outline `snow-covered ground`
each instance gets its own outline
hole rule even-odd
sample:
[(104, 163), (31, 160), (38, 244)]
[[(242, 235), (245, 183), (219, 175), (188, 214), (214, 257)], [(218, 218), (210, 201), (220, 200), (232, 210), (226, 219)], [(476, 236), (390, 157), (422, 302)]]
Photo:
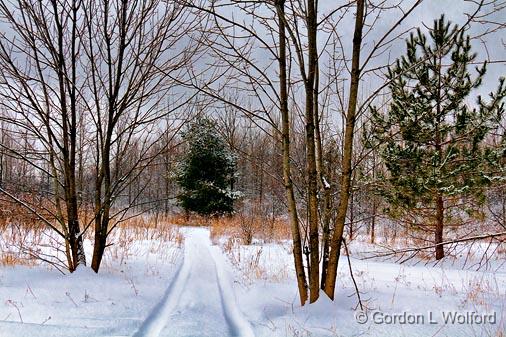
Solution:
[[(221, 239), (222, 249), (234, 266), (234, 273), (238, 286), (238, 301), (254, 327), (257, 336), (445, 336), (453, 337), (480, 336), (506, 336), (506, 270), (503, 253), (489, 259), (486, 267), (479, 270), (463, 269), (464, 265), (476, 267), (481, 255), (478, 251), (473, 258), (464, 253), (461, 257), (451, 258), (435, 266), (427, 261), (414, 259), (402, 264), (395, 263), (395, 259), (362, 260), (351, 256), (352, 270), (358, 285), (364, 307), (363, 312), (359, 310), (356, 293), (350, 274), (346, 256), (341, 256), (335, 302), (328, 300), (323, 293), (316, 304), (300, 307), (294, 282), (289, 243), (266, 244), (260, 242), (249, 246), (241, 245), (239, 240)], [(353, 256), (371, 256), (363, 253), (379, 247), (356, 240), (349, 245)], [(488, 320), (481, 325), (479, 319)], [(481, 249), (478, 244), (472, 249)]]
[[(393, 262), (352, 259), (353, 270), (365, 307), (365, 314), (356, 310), (357, 298), (351, 280), (346, 257), (341, 259), (335, 303), (323, 297), (315, 304), (300, 307), (293, 275), (289, 243), (244, 245), (225, 238), (220, 245), (212, 245), (207, 228), (181, 228), (184, 238), (184, 250), (174, 242), (161, 244), (156, 237), (131, 244), (127, 254), (108, 254), (102, 270), (98, 276), (85, 267), (71, 275), (63, 275), (46, 266), (24, 267), (0, 267), (0, 337), (65, 336), (258, 336), (452, 336), (506, 336), (506, 267), (491, 271), (470, 271), (451, 266), (400, 265)], [(351, 245), (352, 252), (361, 250)], [(488, 321), (478, 324), (479, 319)]]
[[(17, 337), (58, 336), (66, 337), (79, 336), (131, 336), (133, 332), (143, 321), (150, 310), (160, 299), (181, 261), (181, 249), (175, 239), (167, 240), (168, 234), (161, 235), (158, 231), (143, 233), (139, 230), (131, 231), (118, 229), (114, 238), (114, 245), (108, 248), (99, 274), (95, 274), (90, 268), (80, 268), (74, 274), (63, 275), (55, 269), (46, 264), (31, 267), (19, 266), (0, 266), (0, 337)], [(4, 250), (11, 248), (6, 243), (13, 239), (5, 240), (9, 234), (5, 231), (1, 237), (0, 248)], [(86, 239), (85, 249), (89, 259), (92, 249), (90, 242)], [(31, 237), (29, 241), (23, 240), (23, 244), (34, 241)]]

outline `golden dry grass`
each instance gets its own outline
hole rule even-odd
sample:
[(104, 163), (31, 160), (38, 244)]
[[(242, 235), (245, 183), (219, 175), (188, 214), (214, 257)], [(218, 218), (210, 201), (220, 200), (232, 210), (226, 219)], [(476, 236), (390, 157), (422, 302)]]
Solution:
[(256, 217), (240, 215), (234, 215), (234, 216), (211, 218), (210, 221), (210, 227), (211, 239), (215, 242), (221, 238), (228, 237), (236, 238), (241, 240), (242, 244), (251, 244), (254, 239), (263, 241), (264, 242), (280, 242), (285, 240), (289, 240), (291, 236), (288, 222), (282, 219), (268, 219), (261, 217)]
[[(0, 201), (0, 265), (8, 266), (21, 265), (33, 266), (38, 264), (44, 259), (55, 261), (61, 266), (65, 263), (64, 246), (64, 240), (24, 207), (14, 203), (4, 201)], [(123, 259), (131, 255), (133, 246), (140, 241), (149, 241), (149, 252), (162, 256), (170, 245), (181, 246), (184, 239), (177, 226), (173, 224), (172, 217), (158, 214), (143, 214), (119, 222), (117, 226), (108, 239), (109, 246), (105, 252), (114, 258)], [(82, 227), (91, 223), (84, 236), (85, 240), (93, 241), (94, 237), (93, 224), (93, 208), (84, 208), (79, 209), (79, 220)], [(111, 226), (115, 224), (116, 219), (111, 220)], [(59, 229), (59, 225), (55, 220), (54, 225)]]
[(23, 258), (21, 257), (17, 254), (9, 252), (2, 252), (4, 253), (0, 253), (0, 265), (3, 266), (15, 266), (19, 265), (28, 266), (33, 266), (36, 264), (36, 260), (33, 258)]

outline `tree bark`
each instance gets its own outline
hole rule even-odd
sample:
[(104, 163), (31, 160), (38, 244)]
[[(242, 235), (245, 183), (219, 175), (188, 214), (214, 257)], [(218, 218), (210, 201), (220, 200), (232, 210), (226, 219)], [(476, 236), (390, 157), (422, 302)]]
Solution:
[(307, 300), (308, 295), (307, 282), (303, 261), (301, 238), (299, 226), (299, 222), (296, 205), (291, 174), (290, 151), (290, 125), (288, 107), (287, 69), (285, 17), (284, 8), (285, 0), (278, 0), (276, 4), (279, 26), (279, 56), (278, 60), (279, 66), (280, 92), (280, 110), (282, 121), (282, 141), (283, 163), (283, 175), (286, 194), (292, 235), (293, 251), (294, 262), (301, 305), (304, 305)]
[(106, 241), (107, 233), (103, 233), (103, 231), (99, 230), (95, 230), (94, 247), (91, 268), (97, 273), (98, 273), (106, 246)]
[[(320, 184), (320, 189), (323, 193), (323, 203), (320, 217), (322, 230), (322, 251), (321, 258), (322, 262), (321, 273), (321, 280), (320, 289), (324, 290), (327, 273), (329, 256), (330, 238), (331, 203), (332, 191), (326, 177), (329, 171), (325, 168), (323, 160), (323, 153), (322, 149), (323, 145), (321, 135), (318, 102), (317, 98), (315, 98), (314, 107), (315, 127), (315, 131), (317, 163), (317, 170), (318, 180)], [(319, 81), (318, 68), (317, 71), (315, 85), (315, 96), (319, 95), (318, 94)]]
[[(440, 126), (442, 122), (442, 102), (443, 98), (442, 79), (442, 61), (443, 57), (441, 52), (439, 50), (437, 56), (437, 66), (438, 78), (436, 102), (436, 117), (437, 121), (435, 133), (435, 147), (439, 157), (439, 160), (443, 161), (443, 147), (442, 143), (443, 141)], [(436, 260), (441, 260), (444, 256), (444, 249), (443, 245), (437, 245), (443, 242), (444, 211), (444, 202), (441, 194), (438, 190), (436, 193), (436, 213), (435, 236), (434, 244), (436, 245), (435, 250)]]
[(436, 201), (436, 215), (435, 238), (435, 243), (436, 247), (435, 248), (436, 260), (441, 260), (444, 256), (444, 248), (442, 244), (443, 240), (444, 216), (444, 201), (441, 195), (438, 195)]
[(315, 136), (315, 116), (314, 109), (317, 102), (317, 93), (315, 93), (315, 83), (318, 59), (316, 41), (317, 32), (316, 21), (316, 10), (314, 0), (309, 0), (307, 14), (308, 46), (308, 75), (305, 84), (306, 104), (305, 108), (306, 112), (306, 155), (307, 165), (306, 170), (308, 182), (308, 186), (309, 216), (308, 220), (309, 226), (309, 252), (310, 256), (309, 277), (310, 303), (314, 302), (318, 299), (320, 286), (319, 277), (319, 230), (318, 207), (318, 183), (316, 157)]
[(360, 76), (360, 51), (362, 43), (362, 33), (364, 22), (365, 0), (357, 0), (357, 7), (353, 41), (352, 62), (352, 66), (348, 108), (346, 116), (346, 124), (343, 155), (340, 194), (340, 198), (335, 225), (330, 247), (330, 252), (328, 268), (324, 291), (333, 301), (337, 272), (338, 262), (340, 254), (340, 250), (348, 206), (350, 191), (352, 171), (352, 155), (358, 93)]
[[(378, 205), (378, 201), (376, 195), (373, 195), (372, 203), (372, 217), (371, 221), (370, 238), (370, 243), (374, 244), (375, 242), (375, 232), (377, 211)], [(372, 176), (374, 182), (376, 178), (376, 154), (374, 151), (372, 154)]]
[[(67, 238), (70, 246), (72, 258), (72, 265), (68, 267), (71, 272), (78, 268), (79, 265), (86, 265), (82, 236), (80, 229), (78, 214), (78, 203), (76, 183), (76, 157), (77, 135), (76, 78), (76, 69), (77, 65), (76, 52), (77, 11), (78, 5), (74, 0), (72, 6), (71, 29), (72, 33), (70, 67), (70, 75), (67, 69), (65, 53), (64, 36), (64, 29), (60, 21), (58, 12), (59, 10), (56, 1), (51, 1), (57, 34), (57, 68), (56, 70), (58, 78), (62, 119), (63, 147), (63, 165), (65, 201), (67, 209), (68, 237)], [(70, 106), (68, 105), (67, 96), (69, 100)]]
[(375, 242), (375, 231), (376, 219), (377, 205), (376, 200), (373, 200), (373, 212), (371, 221), (370, 238), (370, 243), (374, 244)]

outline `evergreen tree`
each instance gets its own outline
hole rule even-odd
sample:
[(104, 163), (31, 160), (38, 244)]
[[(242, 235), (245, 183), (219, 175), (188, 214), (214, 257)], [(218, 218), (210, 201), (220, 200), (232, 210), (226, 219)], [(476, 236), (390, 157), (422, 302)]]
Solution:
[(233, 204), (239, 193), (233, 191), (234, 176), (236, 171), (236, 161), (234, 156), (220, 136), (216, 134), (215, 124), (207, 118), (201, 118), (193, 123), (183, 136), (188, 145), (188, 151), (181, 163), (177, 176), (177, 180), (182, 189), (182, 193), (178, 197), (180, 204), (185, 210), (204, 215), (211, 215), (229, 213), (233, 212)]
[[(382, 193), (390, 204), (391, 215), (408, 220), (410, 224), (425, 231), (429, 229), (434, 231), (436, 245), (443, 242), (443, 230), (447, 224), (457, 225), (463, 223), (465, 214), (470, 220), (477, 215), (477, 206), (484, 201), (484, 188), (495, 178), (490, 176), (489, 170), (500, 157), (500, 151), (495, 151), (486, 145), (484, 140), (496, 123), (501, 120), (504, 109), (503, 99), (506, 94), (506, 87), (502, 78), (497, 92), (491, 94), (491, 99), (486, 103), (479, 96), (475, 108), (469, 108), (466, 101), (472, 91), (480, 86), (486, 71), (486, 64), (477, 68), (474, 76), (467, 70), (477, 55), (471, 52), (470, 38), (456, 25), (452, 26), (442, 15), (429, 31), (430, 40), (419, 30), (407, 40), (407, 53), (389, 69), (388, 78), (392, 99), (387, 114), (382, 114), (377, 108), (372, 108), (371, 146), (377, 145), (388, 172), (382, 179)], [(443, 246), (439, 244), (436, 248), (436, 260), (444, 257)]]

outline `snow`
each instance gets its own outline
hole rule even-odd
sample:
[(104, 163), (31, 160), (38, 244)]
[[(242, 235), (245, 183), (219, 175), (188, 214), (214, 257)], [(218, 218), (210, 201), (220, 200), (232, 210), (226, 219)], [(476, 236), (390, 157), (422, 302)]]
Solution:
[(322, 177), (324, 186), (325, 189), (330, 189), (331, 187), (330, 185), (324, 176)]
[[(232, 284), (225, 269), (226, 265), (223, 260), (221, 253), (217, 252), (216, 247), (210, 251), (211, 253), (212, 259), (215, 265), (218, 284), (224, 312), (226, 320), (229, 325), (231, 334), (240, 337), (253, 337), (254, 335), (251, 325), (245, 318), (236, 303), (235, 295), (234, 293)], [(203, 242), (211, 243), (208, 238)]]
[[(210, 336), (371, 336), (376, 337), (415, 336), (500, 336), (506, 329), (506, 269), (501, 263), (499, 269), (474, 271), (461, 269), (456, 266), (404, 265), (382, 260), (362, 260), (351, 257), (353, 271), (365, 305), (368, 321), (364, 324), (357, 323), (357, 300), (344, 255), (341, 260), (336, 291), (336, 301), (331, 301), (322, 292), (317, 303), (300, 307), (291, 261), (289, 242), (262, 243), (246, 246), (237, 243), (231, 247), (212, 245), (207, 227), (189, 227), (180, 229), (185, 238), (183, 247), (165, 243), (161, 251), (158, 237), (137, 241), (125, 256), (115, 253), (107, 256), (102, 270), (97, 275), (88, 268), (81, 268), (71, 275), (64, 275), (43, 265), (35, 266), (0, 266), (0, 337), (61, 336), (145, 336), (149, 337)], [(486, 324), (464, 324), (445, 322), (443, 315), (460, 314), (472, 315), (495, 315), (495, 322)], [(402, 316), (421, 315), (425, 321), (418, 324), (402, 324)], [(375, 321), (377, 317), (398, 319), (394, 325)], [(358, 251), (364, 247), (350, 242), (350, 251)], [(431, 313), (438, 324), (432, 324), (429, 320)], [(85, 242), (85, 250), (89, 255), (89, 242)]]
[[(131, 336), (143, 321), (150, 310), (158, 301), (171, 281), (180, 261), (180, 250), (175, 243), (167, 242), (157, 237), (156, 240), (140, 240), (128, 246), (120, 242), (108, 248), (99, 274), (95, 274), (89, 267), (79, 267), (73, 274), (63, 275), (54, 269), (48, 269), (47, 265), (31, 267), (21, 266), (0, 266), (0, 337), (11, 337), (60, 336), (64, 337), (83, 336)], [(85, 240), (85, 250), (89, 259), (92, 249), (89, 240)], [(118, 230), (118, 237), (123, 235)]]
[(230, 335), (240, 337), (250, 337), (254, 336), (251, 326), (239, 309), (236, 304), (232, 286), (229, 282), (220, 253), (211, 244), (208, 230), (201, 228), (191, 228), (185, 231), (185, 247), (184, 260), (174, 280), (168, 289), (164, 299), (156, 306), (133, 337), (180, 336), (194, 336), (199, 333), (208, 336), (223, 336)]
[[(425, 265), (420, 261), (405, 265), (383, 260), (362, 260), (351, 257), (354, 274), (366, 309), (368, 320), (365, 324), (357, 324), (357, 299), (346, 261), (346, 255), (341, 257), (336, 293), (336, 301), (332, 302), (323, 292), (316, 303), (300, 307), (291, 262), (289, 243), (278, 244), (238, 245), (231, 250), (227, 248), (226, 254), (235, 266), (235, 278), (240, 284), (237, 301), (253, 325), (256, 336), (403, 336), (447, 336), (451, 337), (484, 336), (500, 336), (506, 329), (506, 269), (503, 264), (504, 256), (498, 257), (498, 261), (491, 261), (491, 269), (476, 271), (459, 268), (463, 263), (448, 263), (435, 266)], [(474, 315), (482, 316), (495, 315), (495, 321), (491, 324), (465, 324), (445, 322), (445, 318), (453, 314)], [(420, 315), (424, 321), (419, 324), (387, 324), (380, 321), (401, 316)], [(280, 279), (268, 273), (252, 273), (251, 260), (259, 260), (258, 270), (272, 270), (289, 277)], [(371, 249), (360, 243), (351, 242), (350, 250), (357, 251)], [(249, 270), (250, 276), (259, 276), (256, 280), (244, 281), (244, 270)], [(258, 259), (259, 252), (263, 253)]]
[(153, 309), (134, 335), (134, 337), (139, 337), (143, 336), (150, 337), (154, 337), (158, 336), (167, 323), (169, 316), (174, 310), (179, 300), (186, 283), (188, 282), (190, 273), (190, 266), (187, 262), (187, 257), (185, 257), (174, 278), (167, 289), (163, 298)]
[[(129, 267), (121, 272), (104, 271), (101, 275), (96, 275), (88, 269), (80, 268), (74, 274), (65, 276), (40, 268), (17, 267), (13, 268), (3, 268), (0, 277), (0, 299), (3, 306), (0, 306), (0, 337), (17, 336), (95, 336), (113, 336), (130, 335), (130, 331), (139, 324), (146, 312), (157, 300), (157, 294), (161, 293), (168, 277), (155, 276), (143, 278), (148, 271), (138, 266), (143, 271), (137, 272)], [(12, 301), (19, 307), (20, 315), (12, 305), (8, 305), (7, 301)], [(161, 275), (168, 269), (162, 267)]]

